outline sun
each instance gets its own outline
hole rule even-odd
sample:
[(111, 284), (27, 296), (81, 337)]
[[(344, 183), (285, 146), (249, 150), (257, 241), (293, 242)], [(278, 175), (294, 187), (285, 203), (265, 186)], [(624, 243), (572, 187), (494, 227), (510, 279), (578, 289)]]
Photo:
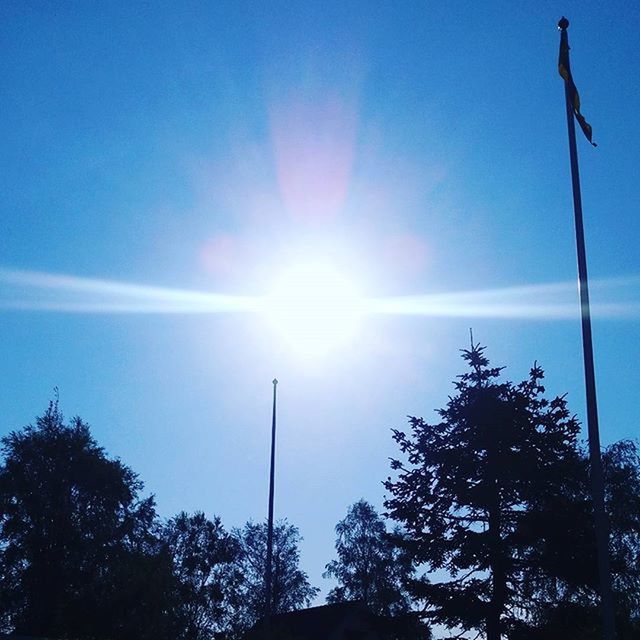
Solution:
[(303, 355), (318, 356), (345, 345), (354, 338), (359, 328), (364, 309), (362, 294), (356, 284), (332, 265), (321, 263), (308, 263), (290, 267), (277, 277), (269, 294), (264, 299), (264, 315), (275, 329), (295, 351)]

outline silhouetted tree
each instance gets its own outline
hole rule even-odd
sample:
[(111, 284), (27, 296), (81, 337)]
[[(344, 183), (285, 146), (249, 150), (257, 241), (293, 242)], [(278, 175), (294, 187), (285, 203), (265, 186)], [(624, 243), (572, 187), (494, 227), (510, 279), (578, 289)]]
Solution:
[(393, 544), (382, 519), (371, 504), (362, 499), (349, 507), (346, 517), (337, 524), (335, 529), (337, 536), (335, 545), (338, 559), (328, 562), (324, 576), (334, 578), (339, 582), (327, 595), (327, 601), (331, 603), (352, 600), (360, 600), (376, 613), (387, 615), (406, 611), (409, 607), (409, 597), (403, 588), (402, 581), (407, 579), (413, 572), (412, 561)]
[(154, 535), (155, 508), (153, 498), (138, 498), (143, 485), (133, 472), (118, 460), (108, 458), (92, 437), (88, 426), (78, 417), (66, 425), (55, 401), (35, 424), (2, 438), (3, 463), (0, 467), (0, 583), (2, 624), (5, 628), (26, 635), (66, 638), (156, 638), (168, 635), (166, 600), (171, 582), (171, 568)]
[(234, 595), (242, 581), (237, 562), (240, 550), (238, 542), (223, 527), (219, 518), (207, 519), (201, 511), (192, 515), (182, 512), (167, 523), (163, 530), (163, 538), (171, 556), (176, 584), (173, 612), (176, 618), (177, 638), (187, 640), (209, 640), (217, 634), (226, 633), (233, 624)]
[(537, 542), (526, 518), (540, 506), (539, 495), (561, 495), (566, 467), (576, 464), (578, 423), (569, 413), (563, 396), (549, 401), (544, 398), (543, 371), (537, 366), (533, 367), (528, 378), (518, 385), (498, 381), (501, 369), (490, 367), (481, 347), (473, 346), (462, 354), (470, 369), (455, 381), (456, 393), (439, 413), (440, 421), (432, 425), (417, 417), (410, 418), (411, 434), (394, 429), (394, 437), (405, 457), (405, 462), (394, 460), (391, 465), (398, 475), (384, 483), (391, 496), (384, 503), (391, 517), (403, 525), (406, 532), (404, 546), (417, 566), (425, 564), (430, 570), (447, 572), (443, 580), (432, 583), (425, 577), (410, 583), (412, 596), (425, 603), (425, 614), (433, 621), (451, 628), (483, 630), (489, 640), (497, 640), (533, 615), (524, 580), (530, 549)]
[(387, 531), (384, 521), (371, 504), (362, 499), (349, 507), (346, 517), (337, 524), (335, 529), (337, 536), (335, 545), (338, 558), (327, 563), (324, 577), (334, 577), (339, 583), (327, 594), (327, 602), (331, 603), (356, 600), (363, 602), (372, 612), (387, 618), (388, 634), (393, 629), (398, 637), (413, 637), (426, 638), (430, 636), (427, 629), (420, 625), (415, 613), (411, 611), (411, 601), (405, 586), (414, 573), (413, 560), (393, 541), (401, 534), (397, 528), (391, 536)]
[[(266, 566), (267, 524), (248, 521), (242, 530), (234, 530), (234, 535), (240, 546), (238, 567), (244, 579), (236, 594), (236, 618), (239, 624), (235, 631), (252, 626), (263, 617), (266, 609), (265, 576)], [(283, 520), (276, 523), (274, 527), (273, 549), (272, 598), (273, 613), (277, 614), (295, 610), (309, 605), (320, 590), (310, 585), (307, 574), (299, 568), (299, 544), (302, 539), (297, 528)]]
[[(619, 614), (618, 633), (621, 640), (640, 638), (640, 457), (637, 445), (631, 441), (622, 441), (609, 446), (603, 454), (603, 463), (606, 487), (606, 509), (609, 517), (611, 558), (614, 591)], [(595, 566), (595, 552), (592, 560)]]
[[(540, 508), (529, 515), (528, 522), (531, 533), (539, 539), (532, 547), (526, 581), (531, 601), (536, 603), (533, 628), (525, 630), (519, 637), (541, 639), (564, 637), (573, 633), (585, 640), (601, 638), (598, 604), (598, 574), (588, 471), (588, 455), (583, 451), (577, 465), (566, 468), (565, 482), (561, 493), (540, 497)], [(617, 637), (621, 640), (640, 638), (640, 461), (636, 444), (623, 440), (612, 445), (602, 453), (606, 492), (605, 505), (610, 527), (610, 553), (616, 611)]]

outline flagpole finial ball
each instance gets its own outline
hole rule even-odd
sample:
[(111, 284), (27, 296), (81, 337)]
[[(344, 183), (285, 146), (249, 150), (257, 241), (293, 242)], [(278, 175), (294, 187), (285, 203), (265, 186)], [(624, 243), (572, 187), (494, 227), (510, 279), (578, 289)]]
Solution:
[(558, 28), (561, 30), (565, 30), (569, 27), (569, 22), (567, 18), (563, 16), (559, 21), (558, 24)]
[(278, 380), (274, 378), (273, 383), (274, 386), (278, 384)]

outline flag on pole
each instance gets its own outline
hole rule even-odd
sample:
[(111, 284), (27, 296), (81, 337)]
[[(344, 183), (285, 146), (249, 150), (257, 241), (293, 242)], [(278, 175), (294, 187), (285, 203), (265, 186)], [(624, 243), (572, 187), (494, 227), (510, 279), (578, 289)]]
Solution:
[(591, 139), (592, 129), (581, 114), (578, 93), (572, 78), (569, 63), (569, 51), (567, 29), (570, 22), (563, 16), (557, 25), (561, 31), (559, 62), (559, 73), (564, 78), (566, 100), (565, 109), (568, 130), (572, 188), (573, 192), (577, 260), (578, 264), (578, 286), (580, 302), (587, 416), (591, 484), (594, 525), (597, 551), (600, 600), (600, 610), (602, 618), (601, 637), (605, 640), (615, 640), (615, 610), (612, 587), (607, 516), (605, 509), (605, 489), (600, 444), (591, 322), (582, 204), (575, 134), (574, 118), (578, 121), (587, 139), (593, 144)]
[(594, 146), (598, 146), (592, 140), (592, 127), (585, 119), (580, 110), (580, 97), (572, 77), (570, 66), (569, 53), (569, 48), (566, 28), (561, 30), (561, 35), (558, 65), (559, 73), (564, 80), (568, 90), (568, 97), (575, 117), (588, 141)]

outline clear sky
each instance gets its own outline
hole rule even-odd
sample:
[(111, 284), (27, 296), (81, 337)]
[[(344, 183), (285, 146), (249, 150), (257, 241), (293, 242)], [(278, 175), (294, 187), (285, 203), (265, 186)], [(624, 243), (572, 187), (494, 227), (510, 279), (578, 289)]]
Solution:
[[(598, 149), (579, 139), (589, 266), (593, 285), (595, 350), (603, 443), (638, 436), (640, 266), (637, 245), (640, 228), (638, 169), (640, 94), (639, 7), (633, 3), (565, 2), (226, 2), (1, 2), (0, 6), (0, 333), (2, 337), (0, 435), (23, 426), (44, 410), (57, 385), (63, 412), (89, 421), (97, 441), (139, 473), (166, 518), (185, 508), (220, 515), (227, 527), (266, 517), (271, 378), (280, 378), (276, 514), (298, 525), (304, 538), (303, 564), (315, 585), (328, 589), (320, 574), (333, 553), (334, 525), (360, 496), (381, 507), (389, 457), (397, 454), (389, 429), (404, 426), (407, 413), (434, 419), (462, 368), (458, 349), (468, 346), (469, 328), (511, 379), (522, 380), (535, 359), (546, 368), (549, 394), (568, 393), (569, 406), (582, 418), (584, 404), (572, 213), (563, 86), (557, 73), (558, 19), (567, 14), (574, 76)], [(319, 260), (359, 283), (366, 298), (401, 299), (394, 309), (420, 313), (366, 314), (349, 340), (317, 358), (300, 353), (260, 315), (228, 305), (231, 311), (204, 313), (184, 291), (226, 295), (219, 308), (237, 296), (262, 296), (282, 271)]]

